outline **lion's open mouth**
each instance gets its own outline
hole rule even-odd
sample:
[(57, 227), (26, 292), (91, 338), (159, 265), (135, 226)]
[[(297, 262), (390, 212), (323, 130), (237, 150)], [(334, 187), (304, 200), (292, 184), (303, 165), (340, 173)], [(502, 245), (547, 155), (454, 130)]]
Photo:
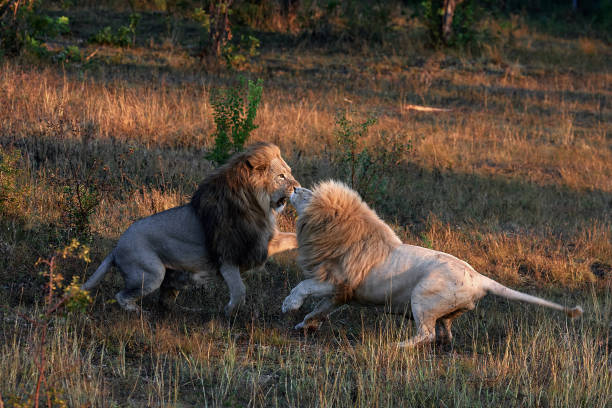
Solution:
[(280, 208), (281, 206), (285, 205), (287, 201), (287, 197), (281, 197), (276, 203), (276, 208)]

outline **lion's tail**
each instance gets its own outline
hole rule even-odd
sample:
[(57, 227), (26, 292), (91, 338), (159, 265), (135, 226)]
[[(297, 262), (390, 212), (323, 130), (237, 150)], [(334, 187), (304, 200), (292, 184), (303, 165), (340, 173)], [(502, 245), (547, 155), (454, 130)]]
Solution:
[(98, 284), (108, 271), (114, 262), (114, 250), (105, 258), (97, 269), (94, 273), (81, 287), (82, 290), (90, 290), (98, 285)]
[(483, 275), (483, 288), (489, 293), (493, 294), (512, 300), (522, 301), (562, 311), (572, 318), (580, 317), (583, 313), (583, 310), (579, 305), (572, 308), (563, 306), (559, 304), (534, 296), (529, 295), (506, 287), (499, 283)]

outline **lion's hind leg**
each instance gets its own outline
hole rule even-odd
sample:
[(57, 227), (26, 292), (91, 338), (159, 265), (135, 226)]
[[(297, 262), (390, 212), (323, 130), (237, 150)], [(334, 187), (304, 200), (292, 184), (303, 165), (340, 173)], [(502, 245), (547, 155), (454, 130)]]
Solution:
[(444, 316), (439, 318), (436, 322), (436, 341), (442, 343), (450, 343), (452, 340), (452, 333), (451, 328), (452, 322), (466, 311), (465, 309), (458, 309)]
[(430, 343), (435, 340), (435, 333), (436, 317), (432, 314), (427, 305), (419, 302), (415, 302), (413, 297), (412, 303), (412, 311), (417, 331), (416, 335), (405, 341), (398, 343), (399, 347), (409, 348)]
[(163, 281), (165, 273), (165, 268), (160, 259), (148, 259), (147, 262), (120, 262), (120, 260), (116, 263), (121, 271), (125, 282), (124, 289), (116, 294), (115, 298), (119, 304), (124, 310), (140, 312), (141, 308), (137, 305), (136, 301), (145, 296), (151, 293), (160, 287)]
[[(430, 281), (422, 281), (413, 291), (411, 297), (411, 305), (412, 313), (417, 331), (416, 335), (406, 341), (398, 343), (399, 347), (413, 347), (423, 345), (435, 341), (436, 337), (436, 324), (438, 320), (450, 314), (456, 310), (456, 306), (454, 306), (442, 295), (446, 288), (440, 287), (434, 279)], [(442, 319), (441, 323), (445, 332), (448, 327), (448, 335), (450, 336), (450, 321), (446, 321)]]
[(302, 322), (295, 326), (295, 330), (304, 329), (318, 329), (322, 321), (327, 318), (328, 315), (332, 313), (334, 309), (338, 306), (336, 302), (334, 302), (332, 298), (324, 298), (316, 305), (315, 309), (305, 316)]
[(164, 278), (160, 287), (160, 291), (159, 304), (165, 309), (169, 310), (173, 308), (180, 290), (185, 289), (189, 284), (190, 277), (188, 272), (173, 270), (175, 269), (167, 269)]

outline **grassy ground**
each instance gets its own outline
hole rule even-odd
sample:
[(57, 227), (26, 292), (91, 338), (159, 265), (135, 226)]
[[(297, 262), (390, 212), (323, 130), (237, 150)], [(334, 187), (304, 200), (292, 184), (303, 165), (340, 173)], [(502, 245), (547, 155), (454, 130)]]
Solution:
[[(413, 146), (407, 158), (385, 177), (387, 184), (371, 203), (405, 241), (452, 253), (501, 283), (569, 305), (582, 304), (585, 317), (573, 322), (557, 313), (490, 297), (456, 322), (453, 346), (399, 351), (392, 344), (412, 335), (412, 321), (377, 309), (350, 307), (338, 312), (316, 333), (296, 333), (290, 329), (302, 316), (280, 314), (281, 301), (302, 278), (291, 253), (269, 260), (264, 271), (246, 273), (247, 304), (234, 321), (223, 319), (222, 310), (228, 295), (223, 283), (182, 292), (178, 304), (199, 311), (160, 312), (154, 295), (143, 301), (147, 316), (126, 315), (110, 300), (122, 284), (117, 272), (104, 280), (86, 313), (52, 317), (47, 333), (45, 374), (53, 405), (82, 406), (471, 406), (609, 406), (612, 402), (612, 295), (612, 81), (610, 44), (595, 37), (559, 38), (516, 19), (511, 26), (489, 22), (501, 35), (479, 53), (437, 52), (423, 48), (418, 26), (406, 25), (394, 42), (353, 44), (336, 39), (326, 44), (296, 35), (262, 32), (260, 55), (241, 68), (244, 76), (264, 79), (264, 95), (253, 139), (277, 142), (302, 185), (341, 175), (334, 162), (336, 114), (343, 111), (356, 121), (375, 114), (379, 120), (360, 143), (373, 147), (386, 135)], [(213, 87), (235, 84), (238, 72), (206, 65), (193, 56), (194, 41), (188, 24), (170, 31), (159, 14), (144, 14), (136, 47), (124, 48), (88, 45), (84, 40), (106, 24), (127, 23), (127, 13), (80, 10), (70, 13), (73, 35), (60, 41), (79, 45), (88, 61), (63, 67), (29, 58), (2, 61), (0, 72), (0, 145), (5, 154), (17, 154), (12, 174), (4, 169), (0, 248), (0, 406), (29, 406), (36, 386), (42, 331), (29, 321), (44, 309), (42, 267), (34, 264), (65, 245), (80, 232), (73, 191), (98, 192), (90, 219), (92, 263), (71, 259), (61, 260), (57, 269), (67, 278), (90, 275), (131, 221), (185, 202), (212, 165), (204, 159), (214, 128), (208, 94)], [(409, 109), (413, 105), (449, 108), (451, 112), (429, 113)], [(293, 215), (289, 213), (280, 221), (284, 230), (293, 229)]]

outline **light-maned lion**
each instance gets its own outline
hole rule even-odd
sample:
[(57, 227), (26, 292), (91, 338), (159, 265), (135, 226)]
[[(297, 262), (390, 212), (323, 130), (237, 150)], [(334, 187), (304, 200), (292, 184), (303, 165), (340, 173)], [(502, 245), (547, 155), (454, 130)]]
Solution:
[(167, 305), (174, 301), (179, 291), (191, 282), (202, 285), (220, 273), (229, 288), (230, 300), (225, 309), (226, 314), (231, 314), (245, 299), (245, 288), (239, 271), (253, 268), (264, 263), (269, 255), (297, 247), (296, 234), (278, 232), (276, 222), (276, 214), (282, 211), (289, 196), (299, 184), (292, 176), (290, 168), (282, 158), (278, 147), (269, 143), (258, 143), (235, 155), (225, 164), (207, 176), (194, 194), (189, 204), (173, 208), (142, 219), (131, 225), (120, 238), (116, 246), (82, 288), (88, 291), (97, 285), (112, 265), (117, 266), (122, 274), (126, 287), (116, 295), (117, 302), (126, 310), (140, 310), (135, 301), (160, 287), (160, 301)]
[(417, 330), (417, 334), (399, 346), (414, 346), (435, 340), (448, 341), (452, 339), (451, 322), (466, 311), (473, 309), (477, 300), (490, 293), (516, 300), (520, 300), (563, 311), (571, 317), (581, 316), (582, 310), (579, 306), (570, 308), (510, 289), (477, 272), (467, 263), (449, 254), (417, 246), (403, 244), (390, 227), (386, 224), (364, 203), (356, 192), (339, 182), (327, 181), (317, 185), (313, 191), (303, 188), (296, 188), (290, 199), (297, 211), (298, 263), (309, 278), (296, 286), (283, 302), (282, 312), (297, 310), (309, 295), (323, 298), (295, 329), (318, 326), (318, 319), (325, 318), (337, 305), (351, 301), (366, 304), (389, 305), (395, 311), (403, 312), (410, 306)]

